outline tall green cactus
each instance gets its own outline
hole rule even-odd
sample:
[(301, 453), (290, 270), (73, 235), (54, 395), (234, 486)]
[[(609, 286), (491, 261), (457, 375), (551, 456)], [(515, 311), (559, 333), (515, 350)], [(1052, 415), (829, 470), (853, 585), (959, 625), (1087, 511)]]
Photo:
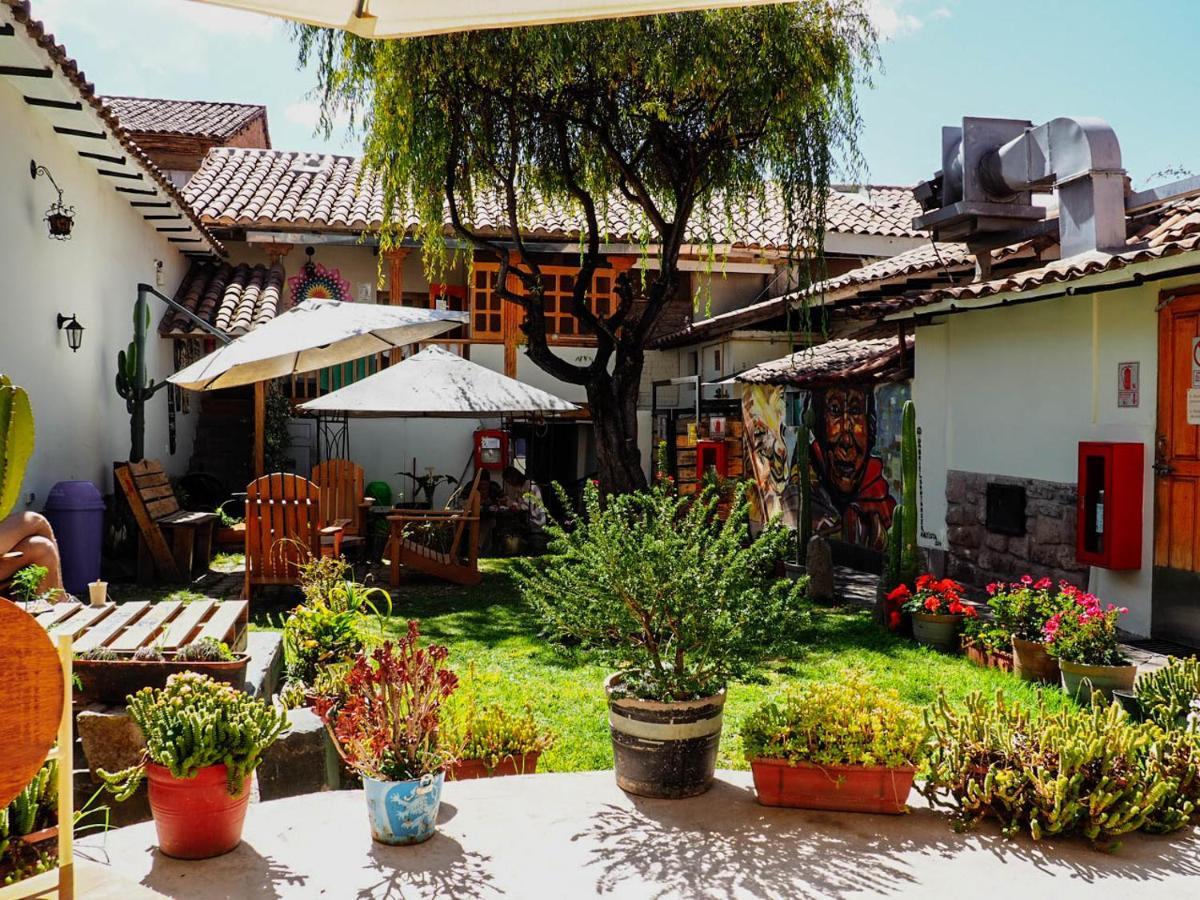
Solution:
[(35, 439), (35, 427), (31, 404), (25, 390), (14, 385), (8, 376), (0, 375), (0, 519), (7, 517), (19, 500), (21, 487), (28, 461), (33, 451)]
[(145, 403), (167, 384), (146, 379), (146, 336), (150, 321), (150, 312), (144, 293), (139, 290), (133, 313), (134, 337), (127, 350), (118, 352), (116, 379), (117, 394), (124, 399), (131, 418), (131, 444), (129, 462), (140, 462), (144, 456), (145, 416)]
[(916, 578), (919, 565), (917, 540), (918, 532), (918, 477), (915, 403), (911, 400), (904, 403), (902, 414), (901, 455), (902, 493), (901, 542), (899, 564), (900, 583), (910, 583)]

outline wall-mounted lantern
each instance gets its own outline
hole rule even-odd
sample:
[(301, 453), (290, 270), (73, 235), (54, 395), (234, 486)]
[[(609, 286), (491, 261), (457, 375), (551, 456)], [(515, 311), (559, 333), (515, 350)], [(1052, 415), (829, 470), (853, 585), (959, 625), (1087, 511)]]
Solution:
[(45, 166), (39, 166), (35, 160), (30, 160), (30, 175), (35, 181), (39, 175), (45, 175), (56, 191), (58, 196), (57, 201), (50, 206), (45, 215), (44, 220), (47, 224), (50, 238), (57, 240), (70, 240), (74, 219), (74, 208), (65, 206), (63, 202), (63, 193), (49, 171)]
[(69, 348), (74, 352), (78, 351), (81, 345), (84, 328), (77, 320), (77, 316), (73, 314), (69, 317), (59, 313), (57, 316), (57, 326), (60, 331), (65, 330)]

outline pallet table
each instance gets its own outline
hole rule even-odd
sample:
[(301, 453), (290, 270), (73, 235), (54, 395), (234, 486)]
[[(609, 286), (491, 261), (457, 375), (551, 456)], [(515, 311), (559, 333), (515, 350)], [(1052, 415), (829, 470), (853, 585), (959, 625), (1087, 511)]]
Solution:
[(157, 646), (166, 651), (174, 651), (203, 638), (212, 637), (227, 644), (235, 652), (245, 650), (248, 619), (248, 602), (243, 600), (218, 600), (205, 598), (189, 601), (169, 600), (153, 603), (142, 601), (93, 607), (77, 603), (58, 604), (37, 616), (37, 620), (52, 636), (67, 635), (73, 639), (75, 652), (82, 653), (101, 647), (131, 654), (142, 647)]

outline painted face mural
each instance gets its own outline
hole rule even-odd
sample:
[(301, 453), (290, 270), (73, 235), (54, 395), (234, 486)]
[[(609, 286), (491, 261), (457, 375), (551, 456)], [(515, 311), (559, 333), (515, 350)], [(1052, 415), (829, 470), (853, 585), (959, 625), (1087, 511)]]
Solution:
[(869, 439), (868, 392), (860, 388), (833, 388), (825, 392), (823, 423), (825, 439), (828, 450), (828, 475), (831, 485), (841, 494), (852, 494), (859, 482), (870, 451)]

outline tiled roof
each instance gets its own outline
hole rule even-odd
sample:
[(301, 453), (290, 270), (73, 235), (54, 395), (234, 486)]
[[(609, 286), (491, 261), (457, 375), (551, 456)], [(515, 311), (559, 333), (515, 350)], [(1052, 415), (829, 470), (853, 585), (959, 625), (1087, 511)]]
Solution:
[[(282, 266), (277, 263), (271, 266), (242, 264), (235, 266), (225, 263), (197, 262), (192, 265), (174, 297), (175, 301), (221, 331), (232, 336), (240, 335), (272, 319), (288, 307), (284, 286), (285, 276)], [(158, 327), (163, 336), (204, 336), (205, 332), (186, 317), (174, 311), (168, 311)]]
[[(213, 148), (184, 190), (186, 195), (203, 220), (215, 226), (363, 231), (380, 228), (383, 221), (383, 191), (379, 173), (363, 170), (360, 161), (352, 157), (236, 148)], [(887, 187), (864, 193), (831, 192), (827, 206), (830, 232), (897, 237), (915, 236), (910, 219), (920, 210), (906, 189)], [(706, 224), (704, 215), (694, 217), (689, 240), (751, 248), (784, 249), (787, 240), (782, 200), (774, 196), (762, 207), (731, 216), (714, 209)], [(575, 239), (584, 225), (581, 214), (564, 206), (533, 202), (526, 216), (528, 236), (567, 240)], [(610, 241), (637, 241), (642, 231), (639, 212), (623, 199), (613, 197), (601, 212)], [(504, 232), (507, 218), (499, 197), (479, 198), (469, 221), (483, 234)], [(416, 225), (412, 213), (400, 213), (397, 223), (408, 229)], [(730, 231), (728, 217), (736, 221)]]
[(257, 118), (266, 116), (266, 107), (261, 105), (208, 101), (195, 101), (133, 97), (106, 96), (101, 98), (117, 116), (128, 131), (136, 133), (177, 134), (221, 140), (227, 139), (241, 131)]
[[(145, 206), (148, 195), (165, 197), (200, 237), (196, 246), (206, 245), (209, 250), (224, 255), (225, 248), (208, 230), (181, 193), (141, 149), (111, 110), (106, 107), (77, 63), (32, 14), (27, 0), (0, 0), (0, 4), (7, 8), (16, 24), (22, 28), (39, 52), (39, 57), (52, 65), (70, 85), (72, 90), (81, 102), (82, 108), (70, 113), (70, 118), (62, 121), (63, 127), (95, 132), (97, 120), (106, 131), (105, 140), (92, 142), (88, 149), (93, 152), (103, 150), (108, 144), (107, 138), (111, 136), (113, 150), (127, 154), (128, 160), (98, 162), (99, 171), (116, 167), (133, 169), (120, 177), (143, 183), (137, 188), (142, 194), (123, 193), (139, 208)], [(167, 239), (173, 242), (196, 241), (195, 237), (173, 236)], [(113, 189), (122, 190), (129, 184), (117, 181)], [(147, 225), (162, 230), (173, 226), (151, 225)]]
[(903, 354), (897, 336), (875, 338), (837, 338), (760, 365), (736, 376), (739, 382), (758, 384), (785, 384), (800, 387), (816, 387), (840, 382), (857, 381), (874, 381), (904, 377), (911, 374), (913, 338), (907, 335)]

